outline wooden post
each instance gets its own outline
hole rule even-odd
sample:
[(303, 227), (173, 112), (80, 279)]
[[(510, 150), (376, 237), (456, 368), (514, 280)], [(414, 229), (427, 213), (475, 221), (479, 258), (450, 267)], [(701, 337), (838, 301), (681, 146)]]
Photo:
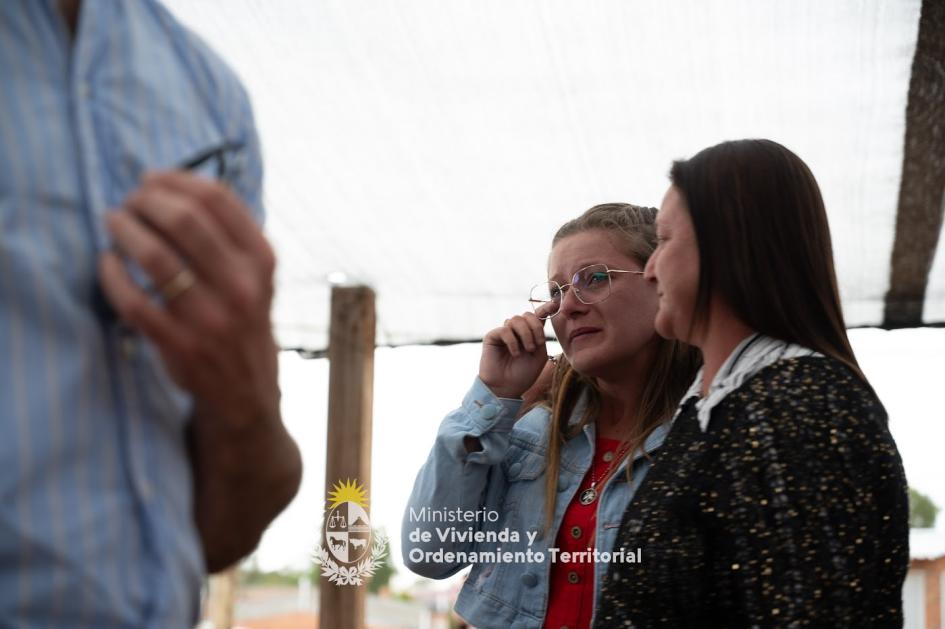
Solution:
[(208, 582), (207, 618), (215, 629), (229, 629), (233, 626), (235, 594), (237, 587), (238, 566), (235, 565), (219, 573), (210, 575)]
[(922, 326), (925, 297), (945, 215), (945, 132), (941, 123), (945, 118), (945, 100), (941, 97), (945, 89), (945, 37), (945, 3), (941, 0), (922, 0), (916, 49), (913, 61), (908, 97), (902, 171), (890, 272), (889, 288), (885, 298), (884, 329)]
[[(370, 493), (374, 350), (375, 346), (375, 296), (373, 290), (365, 286), (343, 287), (337, 286), (332, 288), (329, 339), (329, 393), (327, 433), (326, 496), (336, 482), (356, 479)], [(320, 585), (320, 627), (335, 629), (362, 629), (365, 625), (365, 586), (337, 585), (322, 577)]]

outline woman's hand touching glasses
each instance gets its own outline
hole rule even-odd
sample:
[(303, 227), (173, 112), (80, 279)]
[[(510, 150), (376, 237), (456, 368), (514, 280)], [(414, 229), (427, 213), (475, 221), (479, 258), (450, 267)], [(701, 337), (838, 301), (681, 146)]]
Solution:
[(547, 364), (548, 360), (543, 322), (531, 311), (506, 320), (504, 324), (488, 332), (483, 339), (483, 348), (480, 362), (479, 377), (497, 397), (517, 399), (531, 387)]

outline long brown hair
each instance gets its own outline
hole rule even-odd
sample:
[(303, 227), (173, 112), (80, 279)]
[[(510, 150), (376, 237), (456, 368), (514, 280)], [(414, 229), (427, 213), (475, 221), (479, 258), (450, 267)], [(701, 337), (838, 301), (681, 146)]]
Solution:
[[(541, 403), (549, 409), (551, 414), (546, 461), (545, 511), (545, 529), (549, 529), (554, 518), (561, 449), (564, 443), (579, 434), (587, 423), (596, 419), (601, 405), (601, 396), (592, 380), (577, 373), (563, 356), (558, 358), (548, 395)], [(629, 456), (643, 444), (654, 428), (671, 418), (680, 400), (694, 377), (700, 363), (697, 351), (680, 342), (658, 338), (659, 345), (642, 394), (634, 429), (630, 437)], [(621, 203), (609, 203), (592, 207), (579, 217), (564, 224), (552, 239), (552, 247), (565, 237), (591, 230), (603, 230), (612, 236), (616, 247), (645, 265), (656, 246), (655, 220), (656, 209)], [(579, 398), (586, 393), (588, 400), (587, 409), (577, 423), (570, 424), (571, 415)]]
[(843, 362), (865, 381), (847, 337), (834, 267), (830, 232), (821, 191), (811, 171), (799, 157), (781, 144), (765, 139), (729, 141), (704, 149), (690, 159), (673, 162), (669, 180), (685, 196), (699, 248), (700, 276), (693, 322), (705, 322), (710, 296), (717, 292), (745, 324), (763, 334), (802, 345)]

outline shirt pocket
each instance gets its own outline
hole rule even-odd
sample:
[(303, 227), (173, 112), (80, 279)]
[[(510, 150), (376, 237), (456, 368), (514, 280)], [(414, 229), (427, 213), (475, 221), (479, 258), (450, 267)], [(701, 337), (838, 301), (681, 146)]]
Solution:
[[(116, 163), (123, 165), (116, 174), (116, 184), (112, 192), (111, 207), (120, 207), (126, 197), (140, 186), (141, 176), (150, 170), (182, 170), (210, 181), (227, 182), (236, 162), (240, 161), (243, 146), (240, 142), (232, 141), (218, 135), (208, 134), (200, 138), (183, 140), (172, 146), (153, 148), (150, 156), (128, 152), (119, 157)], [(135, 261), (127, 260), (126, 265), (132, 278), (139, 287), (153, 294), (155, 292), (153, 284), (144, 271)]]
[(536, 445), (513, 438), (510, 444), (509, 450), (502, 464), (507, 486), (506, 496), (503, 506), (506, 512), (506, 521), (523, 536), (540, 525), (544, 512), (544, 474), (547, 462), (543, 450), (538, 450)]
[[(529, 548), (527, 533), (539, 525), (544, 515), (542, 507), (543, 503), (545, 459), (543, 451), (537, 445), (512, 436), (507, 454), (500, 465), (505, 482), (505, 495), (500, 504), (501, 517), (495, 529), (510, 536), (508, 540), (492, 544), (484, 543), (478, 546), (479, 551), (524, 552)], [(513, 609), (521, 608), (523, 598), (528, 593), (520, 580), (527, 569), (535, 567), (531, 564), (501, 561), (495, 563), (485, 563), (474, 566), (470, 578), (473, 588)], [(513, 531), (517, 536), (517, 541), (510, 541)]]
[(113, 181), (109, 203), (116, 208), (129, 193), (138, 188), (143, 174), (155, 170), (183, 170), (206, 179), (227, 182), (241, 158), (243, 143), (217, 134), (208, 129), (198, 137), (176, 139), (173, 143), (151, 145), (145, 150), (138, 144), (128, 143), (120, 146), (110, 147)]
[(513, 438), (509, 445), (509, 449), (503, 463), (503, 467), (507, 479), (509, 483), (533, 481), (543, 475), (546, 462), (543, 452), (537, 452), (534, 446)]

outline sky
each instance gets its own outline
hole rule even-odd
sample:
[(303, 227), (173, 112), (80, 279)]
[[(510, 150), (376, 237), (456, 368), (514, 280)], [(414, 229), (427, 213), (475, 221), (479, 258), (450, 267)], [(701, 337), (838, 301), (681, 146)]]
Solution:
[[(400, 521), (416, 475), (433, 444), (440, 420), (459, 405), (478, 370), (480, 347), (479, 343), (450, 346), (409, 346), (397, 348), (377, 348), (375, 359), (375, 385), (373, 426), (372, 479), (367, 485), (372, 527), (385, 530), (391, 538), (391, 556), (398, 570), (394, 588), (407, 588), (419, 579), (405, 570), (400, 559)], [(945, 385), (940, 361), (945, 354), (945, 329), (926, 328), (892, 331), (867, 328), (849, 330), (851, 341), (861, 366), (889, 412), (891, 430), (899, 448), (910, 485), (933, 499), (940, 506), (945, 508), (945, 415), (936, 401)], [(301, 489), (293, 502), (267, 530), (255, 555), (261, 569), (305, 569), (318, 539), (325, 505), (324, 477), (328, 388), (328, 363), (326, 359), (306, 360), (291, 352), (281, 353), (280, 377), (283, 393), (283, 420), (301, 448), (305, 469)], [(945, 533), (945, 515), (938, 519), (938, 529)]]

